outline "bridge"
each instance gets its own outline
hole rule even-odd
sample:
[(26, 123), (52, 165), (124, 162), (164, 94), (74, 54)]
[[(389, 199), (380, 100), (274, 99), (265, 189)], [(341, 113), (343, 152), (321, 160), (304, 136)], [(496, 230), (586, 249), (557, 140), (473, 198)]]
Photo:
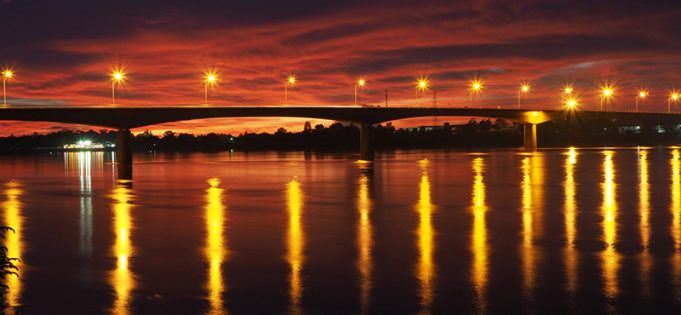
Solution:
[(110, 128), (119, 130), (117, 140), (117, 159), (119, 163), (132, 163), (132, 155), (130, 147), (130, 129), (163, 123), (210, 118), (245, 117), (289, 117), (333, 120), (354, 123), (360, 125), (360, 158), (364, 160), (374, 160), (374, 146), (373, 125), (390, 121), (409, 118), (440, 116), (478, 117), (506, 119), (520, 123), (524, 126), (524, 148), (530, 150), (537, 149), (537, 124), (564, 117), (571, 112), (578, 112), (581, 117), (587, 116), (593, 119), (616, 119), (640, 122), (646, 124), (681, 124), (681, 114), (652, 113), (648, 112), (611, 112), (576, 110), (487, 108), (417, 107), (394, 107), (388, 108), (353, 106), (211, 106), (208, 105), (163, 107), (159, 106), (135, 107), (97, 106), (69, 106), (71, 107), (14, 105), (0, 108), (0, 120), (55, 122), (96, 126)]

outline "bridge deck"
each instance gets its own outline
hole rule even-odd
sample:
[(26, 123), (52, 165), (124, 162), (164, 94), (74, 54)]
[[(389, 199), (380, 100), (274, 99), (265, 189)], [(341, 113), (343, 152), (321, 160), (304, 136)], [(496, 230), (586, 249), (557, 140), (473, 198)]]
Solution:
[[(187, 120), (227, 117), (294, 117), (343, 121), (364, 124), (374, 124), (408, 118), (439, 116), (479, 117), (508, 119), (524, 123), (535, 124), (558, 118), (567, 114), (566, 110), (540, 109), (450, 107), (391, 107), (387, 108), (375, 107), (327, 105), (320, 106), (235, 106), (189, 105), (168, 107), (159, 106), (43, 106), (15, 105), (0, 108), (0, 120), (27, 121), (37, 121), (80, 124), (122, 129), (136, 128), (155, 124)], [(661, 124), (681, 122), (681, 114), (620, 111), (603, 112), (597, 111), (577, 110), (576, 114), (593, 118), (618, 119), (647, 122), (656, 122)]]

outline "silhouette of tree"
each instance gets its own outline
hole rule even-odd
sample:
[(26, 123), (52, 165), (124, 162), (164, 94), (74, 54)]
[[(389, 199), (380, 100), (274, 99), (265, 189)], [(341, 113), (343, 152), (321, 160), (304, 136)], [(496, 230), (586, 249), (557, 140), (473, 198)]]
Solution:
[[(18, 267), (14, 264), (19, 259), (15, 258), (8, 257), (8, 249), (4, 246), (0, 246), (0, 277), (2, 278), (3, 282), (0, 287), (3, 291), (9, 288), (5, 283), (4, 279), (9, 276), (18, 276)], [(7, 232), (16, 232), (10, 227), (0, 226), (0, 239), (4, 239)]]

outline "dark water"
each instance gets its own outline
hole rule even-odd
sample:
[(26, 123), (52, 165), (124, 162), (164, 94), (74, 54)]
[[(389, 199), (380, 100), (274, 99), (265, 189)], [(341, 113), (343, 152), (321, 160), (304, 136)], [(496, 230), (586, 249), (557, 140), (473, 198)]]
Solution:
[(351, 156), (311, 155), (295, 153), (160, 155), (136, 156), (133, 181), (118, 181), (112, 153), (61, 153), (47, 157), (0, 157), (0, 223), (16, 228), (4, 241), (11, 256), (20, 257), (20, 278), (8, 277), (9, 290), (3, 298), (23, 314), (340, 314), (369, 313), (402, 314), (423, 313), (681, 313), (681, 156), (678, 148), (545, 150), (531, 155), (517, 151), (471, 152), (401, 152), (381, 155), (373, 165), (354, 161)]

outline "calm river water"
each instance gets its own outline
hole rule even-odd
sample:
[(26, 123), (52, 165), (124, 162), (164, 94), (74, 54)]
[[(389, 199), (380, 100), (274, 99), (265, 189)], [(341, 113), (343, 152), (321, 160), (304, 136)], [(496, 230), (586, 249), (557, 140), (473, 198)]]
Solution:
[(351, 155), (284, 153), (157, 154), (136, 156), (132, 181), (118, 180), (112, 152), (59, 153), (50, 155), (0, 157), (0, 223), (17, 229), (2, 240), (12, 256), (20, 258), (20, 276), (6, 278), (10, 288), (2, 297), (23, 314), (347, 314), (368, 313), (403, 314), (426, 313), (681, 313), (681, 149), (671, 148), (546, 149), (533, 154), (512, 150), (473, 152), (413, 151), (380, 154), (374, 164), (356, 162)]

